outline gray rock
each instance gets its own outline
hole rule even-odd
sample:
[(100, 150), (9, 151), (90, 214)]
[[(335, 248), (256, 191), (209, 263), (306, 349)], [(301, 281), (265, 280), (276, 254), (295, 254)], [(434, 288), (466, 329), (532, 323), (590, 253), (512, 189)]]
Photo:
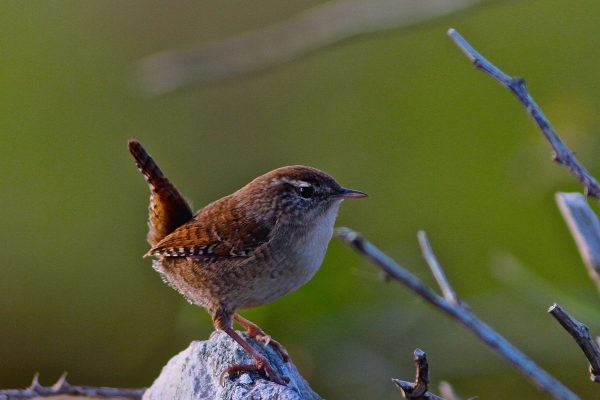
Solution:
[(275, 370), (291, 379), (287, 386), (282, 386), (267, 379), (264, 375), (254, 372), (243, 373), (224, 377), (224, 387), (220, 382), (221, 373), (231, 364), (247, 364), (252, 362), (250, 356), (235, 342), (223, 332), (216, 331), (208, 341), (196, 341), (191, 343), (188, 348), (172, 358), (163, 369), (160, 375), (143, 396), (143, 400), (185, 400), (189, 399), (250, 400), (276, 399), (281, 400), (317, 400), (321, 398), (309, 387), (292, 362), (284, 363), (279, 354), (269, 346), (265, 347), (243, 335), (253, 347), (267, 358)]

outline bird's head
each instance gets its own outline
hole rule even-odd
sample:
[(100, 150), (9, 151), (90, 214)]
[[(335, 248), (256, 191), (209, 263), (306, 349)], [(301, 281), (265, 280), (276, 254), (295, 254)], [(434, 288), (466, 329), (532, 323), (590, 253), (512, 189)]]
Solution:
[(273, 211), (275, 217), (282, 222), (305, 224), (310, 224), (319, 218), (337, 211), (340, 204), (344, 199), (366, 197), (366, 193), (342, 187), (329, 175), (315, 168), (297, 165), (279, 168), (269, 172), (257, 178), (240, 190), (240, 194), (244, 194), (245, 200), (253, 203), (255, 208)]

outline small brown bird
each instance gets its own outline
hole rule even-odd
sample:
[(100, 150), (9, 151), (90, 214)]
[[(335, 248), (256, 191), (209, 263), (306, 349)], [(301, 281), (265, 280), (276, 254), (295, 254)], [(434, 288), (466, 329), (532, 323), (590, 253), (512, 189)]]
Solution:
[(240, 316), (236, 311), (269, 303), (295, 290), (310, 280), (320, 267), (333, 232), (333, 227), (340, 204), (346, 198), (366, 197), (366, 193), (341, 187), (332, 177), (317, 169), (304, 166), (289, 166), (276, 169), (255, 179), (237, 191), (206, 206), (194, 214), (186, 200), (166, 177), (142, 146), (136, 140), (129, 140), (129, 149), (150, 187), (149, 226), (148, 241), (152, 247), (145, 256), (156, 256), (152, 267), (160, 273), (166, 282), (181, 293), (192, 303), (207, 309), (211, 315), (216, 329), (224, 331), (245, 349), (255, 359), (255, 364), (232, 365), (223, 372), (228, 374), (250, 370), (261, 371), (274, 382), (285, 385), (288, 379), (279, 375), (264, 357), (254, 350), (232, 327), (233, 319), (245, 328), (249, 336), (274, 347), (287, 363), (289, 357), (283, 346), (268, 336), (256, 325)]

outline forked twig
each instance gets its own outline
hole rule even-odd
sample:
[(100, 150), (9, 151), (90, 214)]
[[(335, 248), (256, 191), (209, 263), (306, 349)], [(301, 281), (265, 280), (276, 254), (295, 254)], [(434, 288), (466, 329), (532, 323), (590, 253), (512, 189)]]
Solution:
[(545, 115), (529, 93), (523, 79), (509, 76), (484, 57), (476, 50), (454, 29), (449, 29), (448, 34), (463, 52), (472, 62), (474, 66), (488, 74), (507, 88), (512, 91), (525, 108), (527, 112), (535, 122), (554, 151), (554, 160), (560, 164), (564, 165), (579, 182), (584, 186), (586, 193), (600, 201), (600, 185), (596, 180), (579, 161), (575, 158), (573, 154), (558, 135)]
[(73, 386), (66, 381), (67, 373), (64, 373), (54, 385), (50, 386), (42, 386), (39, 382), (39, 375), (35, 374), (31, 385), (25, 389), (14, 389), (0, 390), (0, 400), (27, 399), (64, 395), (99, 397), (109, 398), (113, 397), (137, 399), (141, 399), (145, 389), (113, 388), (107, 387)]
[(390, 278), (399, 282), (437, 308), (462, 324), (491, 348), (511, 363), (524, 374), (538, 387), (556, 399), (580, 399), (574, 393), (543, 369), (503, 337), (482, 321), (466, 306), (453, 303), (435, 293), (419, 279), (365, 239), (355, 231), (347, 228), (340, 228), (337, 233), (341, 239), (351, 245), (381, 268)]
[(414, 358), (416, 369), (416, 375), (415, 382), (409, 382), (397, 379), (392, 379), (392, 381), (398, 388), (405, 399), (422, 400), (444, 400), (444, 399), (428, 391), (429, 379), (429, 368), (425, 352), (419, 348), (414, 351)]
[(556, 303), (550, 307), (548, 311), (574, 339), (577, 344), (581, 349), (590, 363), (590, 379), (595, 382), (600, 382), (600, 349), (597, 343), (592, 339), (587, 326), (576, 320), (572, 317)]

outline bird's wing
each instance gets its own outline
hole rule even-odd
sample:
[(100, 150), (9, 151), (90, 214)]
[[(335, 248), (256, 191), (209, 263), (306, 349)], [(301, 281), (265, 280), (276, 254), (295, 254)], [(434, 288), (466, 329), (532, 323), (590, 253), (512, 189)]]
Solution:
[(149, 230), (147, 239), (151, 246), (155, 246), (168, 235), (173, 232), (179, 227), (192, 219), (193, 213), (189, 204), (175, 187), (164, 175), (158, 166), (140, 143), (134, 140), (129, 140), (129, 147), (130, 152), (134, 158), (139, 169), (145, 177), (151, 191), (148, 222)]
[(242, 209), (235, 207), (235, 202), (230, 195), (220, 200), (207, 206), (196, 214), (192, 220), (177, 229), (152, 248), (146, 255), (174, 257), (201, 257), (218, 258), (249, 257), (262, 245), (268, 242), (272, 236), (275, 222), (267, 218), (255, 219), (244, 213)]

